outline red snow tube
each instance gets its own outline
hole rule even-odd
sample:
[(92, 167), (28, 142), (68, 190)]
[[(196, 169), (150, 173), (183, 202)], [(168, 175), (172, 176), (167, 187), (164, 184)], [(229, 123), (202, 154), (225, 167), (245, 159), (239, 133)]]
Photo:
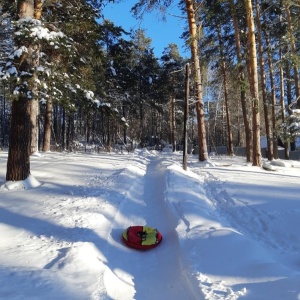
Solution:
[(159, 245), (162, 240), (162, 236), (160, 232), (156, 229), (150, 227), (144, 226), (130, 226), (123, 232), (122, 237), (125, 244), (130, 247), (137, 249), (150, 249), (155, 247)]

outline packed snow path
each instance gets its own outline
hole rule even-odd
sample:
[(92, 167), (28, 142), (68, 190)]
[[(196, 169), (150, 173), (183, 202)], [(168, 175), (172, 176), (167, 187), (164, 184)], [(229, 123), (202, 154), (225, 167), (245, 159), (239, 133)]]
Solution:
[[(175, 230), (177, 225), (175, 217), (165, 201), (166, 183), (165, 172), (165, 168), (162, 164), (162, 158), (154, 157), (150, 157), (144, 174), (140, 179), (135, 181), (127, 193), (126, 198), (116, 216), (112, 231), (112, 238), (118, 240), (125, 228), (132, 225), (146, 225), (158, 228), (164, 237), (161, 245), (154, 249), (143, 252), (122, 247), (120, 248), (110, 248), (107, 254), (108, 260), (114, 262), (114, 267), (109, 269), (114, 269), (123, 270), (120, 275), (116, 273), (112, 276), (118, 276), (120, 280), (124, 279), (124, 270), (128, 275), (125, 281), (129, 282), (128, 276), (132, 277), (131, 280), (135, 291), (132, 291), (132, 299), (150, 300), (154, 299), (161, 300), (169, 299), (176, 300), (184, 300), (202, 299), (199, 287), (192, 277), (184, 256), (181, 252), (177, 234)], [(124, 299), (118, 292), (115, 286), (110, 287), (107, 283), (108, 291), (113, 297), (113, 299)]]

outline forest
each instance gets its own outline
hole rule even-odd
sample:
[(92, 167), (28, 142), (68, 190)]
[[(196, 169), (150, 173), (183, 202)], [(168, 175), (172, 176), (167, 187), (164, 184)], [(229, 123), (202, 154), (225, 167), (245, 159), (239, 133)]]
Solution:
[(18, 0), (12, 1), (0, 0), (0, 146), (8, 151), (6, 180), (25, 180), (30, 174), (30, 156), (37, 151), (75, 151), (81, 148), (93, 147), (95, 151), (110, 151), (117, 147), (130, 151), (136, 147), (151, 147), (158, 149), (170, 143), (175, 151), (183, 147), (198, 148), (198, 161), (206, 161), (211, 146), (226, 146), (228, 156), (234, 156), (234, 147), (245, 147), (247, 160), (255, 166), (262, 165), (260, 137), (267, 136), (267, 160), (278, 159), (278, 142), (285, 148), (285, 158), (289, 159), (289, 152), (297, 150), (295, 141), (300, 131), (299, 45), (300, 25), (299, 20), (300, 0), (246, 0), (242, 1), (228, 0), (197, 1), (189, 0), (137, 0), (131, 11), (138, 18), (143, 18), (144, 13), (159, 12), (162, 18), (170, 6), (176, 4), (180, 9), (182, 18), (186, 19), (186, 27), (181, 36), (190, 52), (190, 57), (182, 57), (176, 44), (167, 44), (162, 57), (155, 57), (151, 42), (144, 29), (133, 30), (129, 33), (104, 17), (103, 9), (111, 0)]

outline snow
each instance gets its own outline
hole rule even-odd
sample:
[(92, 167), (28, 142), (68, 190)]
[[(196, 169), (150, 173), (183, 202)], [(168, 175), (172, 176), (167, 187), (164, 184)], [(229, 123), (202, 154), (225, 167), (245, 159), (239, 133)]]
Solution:
[[(140, 150), (133, 153), (107, 153), (93, 154), (48, 152), (30, 157), (32, 174), (25, 182), (5, 182), (7, 152), (0, 152), (0, 228), (1, 234), (0, 253), (0, 299), (73, 299), (159, 300), (222, 299), (226, 300), (245, 299), (300, 299), (300, 199), (299, 194), (300, 162), (278, 160), (270, 163), (272, 171), (252, 166), (240, 157), (212, 156), (208, 161), (200, 162), (193, 156), (188, 156), (188, 172), (181, 168), (182, 153), (175, 153)], [(121, 241), (122, 232), (131, 225), (146, 225), (157, 228), (163, 234), (163, 241), (158, 247), (147, 251), (140, 251), (128, 248)]]
[(92, 91), (87, 90), (83, 91), (85, 92), (85, 97), (90, 100), (93, 100), (94, 96), (94, 92)]
[(22, 57), (20, 56), (24, 53), (28, 53), (28, 50), (25, 46), (21, 46), (20, 48), (14, 51), (14, 56), (17, 57)]

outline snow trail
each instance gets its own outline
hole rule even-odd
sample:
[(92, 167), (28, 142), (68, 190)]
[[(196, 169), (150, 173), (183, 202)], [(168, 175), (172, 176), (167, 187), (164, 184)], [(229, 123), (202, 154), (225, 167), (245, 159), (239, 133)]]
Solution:
[[(176, 230), (177, 220), (165, 201), (166, 183), (166, 173), (160, 157), (149, 157), (143, 160), (149, 161), (148, 162), (144, 175), (134, 179), (125, 199), (116, 215), (114, 224), (112, 230), (110, 242), (115, 245), (121, 235), (123, 230), (132, 225), (146, 225), (157, 228), (163, 234), (163, 241), (157, 248), (146, 251), (140, 251), (128, 248), (124, 245), (117, 248), (108, 247), (109, 251), (105, 254), (108, 259), (108, 265), (110, 270), (104, 276), (105, 283), (109, 296), (113, 299), (120, 299), (115, 285), (116, 281), (122, 282), (123, 286), (127, 284), (128, 292), (131, 288), (132, 299), (143, 300), (153, 299), (162, 300), (168, 299), (177, 300), (188, 300), (201, 299), (201, 293), (196, 281), (191, 275), (188, 262), (181, 251)], [(139, 212), (133, 216), (132, 212)]]

